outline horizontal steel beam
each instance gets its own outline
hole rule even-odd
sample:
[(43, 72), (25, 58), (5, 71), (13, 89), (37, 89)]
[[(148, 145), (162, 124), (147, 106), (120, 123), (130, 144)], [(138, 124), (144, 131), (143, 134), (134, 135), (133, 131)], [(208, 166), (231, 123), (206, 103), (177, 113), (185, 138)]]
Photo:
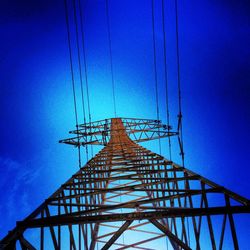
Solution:
[(17, 227), (26, 229), (29, 228), (46, 227), (62, 225), (86, 224), (93, 223), (109, 222), (120, 221), (154, 219), (180, 217), (207, 216), (205, 215), (218, 215), (242, 213), (250, 213), (250, 206), (232, 206), (230, 207), (223, 207), (201, 208), (169, 208), (164, 211), (150, 212), (136, 212), (132, 213), (112, 214), (106, 215), (84, 216), (75, 216), (69, 215), (51, 216), (47, 218), (42, 218), (24, 221), (17, 222)]

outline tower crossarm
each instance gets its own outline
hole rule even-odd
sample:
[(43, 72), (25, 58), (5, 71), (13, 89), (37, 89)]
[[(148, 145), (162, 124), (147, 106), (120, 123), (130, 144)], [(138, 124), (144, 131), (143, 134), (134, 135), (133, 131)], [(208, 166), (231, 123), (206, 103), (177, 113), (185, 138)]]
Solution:
[[(124, 118), (119, 118), (123, 124), (126, 134), (130, 136), (130, 138), (136, 142), (141, 142), (174, 136), (179, 134), (176, 132), (172, 131), (172, 127), (162, 124), (160, 120), (146, 119)], [(108, 141), (110, 140), (111, 135), (112, 119), (106, 119), (95, 122), (83, 124), (79, 125), (76, 130), (70, 131), (70, 134), (75, 134), (75, 137), (70, 138), (61, 140), (58, 142), (77, 146), (84, 146), (89, 144), (96, 145), (101, 145), (106, 146)], [(121, 128), (116, 128), (117, 130)]]

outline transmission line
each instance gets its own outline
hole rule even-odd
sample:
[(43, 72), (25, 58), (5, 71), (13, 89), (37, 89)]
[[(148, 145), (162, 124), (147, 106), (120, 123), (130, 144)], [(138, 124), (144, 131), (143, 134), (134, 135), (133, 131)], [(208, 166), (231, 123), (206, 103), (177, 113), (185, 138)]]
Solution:
[[(180, 148), (180, 152), (182, 160), (182, 166), (185, 167), (184, 149), (183, 142), (183, 137), (182, 114), (182, 105), (181, 90), (180, 71), (180, 64), (179, 45), (179, 26), (178, 7), (178, 0), (175, 0), (175, 19), (176, 23), (175, 27), (176, 27), (176, 46), (177, 66), (177, 72), (178, 92), (178, 104), (179, 108), (178, 121), (178, 139)], [(189, 219), (187, 216), (187, 221), (188, 245), (190, 245), (190, 240), (189, 223)], [(187, 202), (185, 202), (185, 207), (187, 206)], [(185, 199), (186, 201), (186, 196)]]
[(73, 99), (75, 116), (76, 128), (77, 132), (78, 146), (78, 154), (79, 168), (81, 168), (81, 154), (80, 147), (79, 128), (78, 118), (77, 107), (76, 95), (75, 86), (75, 81), (73, 65), (72, 51), (71, 38), (69, 20), (68, 9), (67, 0), (64, 0), (65, 10), (65, 15), (67, 31), (67, 36), (69, 53), (70, 65), (71, 78), (73, 94)]
[(114, 111), (115, 117), (117, 117), (116, 106), (115, 89), (114, 75), (113, 64), (112, 48), (111, 37), (110, 26), (110, 22), (109, 9), (108, 0), (106, 0), (106, 16), (107, 20), (108, 36), (109, 51), (110, 61), (111, 74), (112, 82), (112, 91), (113, 99)]
[(76, 37), (77, 55), (79, 71), (80, 85), (81, 91), (81, 95), (82, 105), (83, 113), (84, 123), (86, 123), (86, 116), (84, 100), (83, 85), (82, 68), (81, 57), (79, 41), (78, 23), (77, 17), (76, 4), (76, 0), (73, 0), (73, 6), (74, 16), (74, 20), (76, 36)]
[[(81, 0), (78, 0), (79, 9), (80, 19), (80, 27), (82, 42), (83, 59), (84, 65), (85, 79), (86, 85), (87, 101), (88, 115), (89, 121), (87, 122), (91, 123), (92, 122), (91, 111), (90, 105), (89, 90), (88, 78), (87, 63), (86, 55), (85, 42), (85, 37), (83, 21), (83, 13), (82, 9)], [(93, 158), (93, 147), (91, 144), (91, 152)], [(86, 148), (88, 147), (86, 144)], [(91, 129), (90, 132), (91, 134)]]
[[(158, 84), (157, 71), (156, 54), (156, 49), (155, 32), (155, 23), (154, 18), (155, 20), (154, 13), (154, 0), (151, 1), (152, 19), (152, 27), (153, 45), (153, 51), (154, 69), (155, 87), (156, 105), (156, 110), (158, 123), (160, 121), (159, 114), (159, 106), (158, 89)], [(159, 137), (159, 151), (161, 155), (161, 141)], [(159, 133), (159, 129), (158, 127), (158, 131)]]
[[(164, 68), (165, 84), (166, 94), (165, 92), (166, 97), (166, 101), (167, 125), (168, 134), (170, 131), (170, 118), (169, 105), (169, 101), (168, 84), (168, 75), (167, 60), (166, 43), (166, 39), (165, 22), (165, 15), (164, 0), (162, 0), (162, 25), (163, 37), (164, 61)], [(172, 155), (171, 142), (171, 138), (172, 137), (168, 136), (169, 158), (171, 161), (172, 159)]]
[(179, 46), (179, 30), (178, 11), (178, 2), (179, 1), (175, 0), (175, 11), (176, 33), (176, 47), (177, 65), (177, 73), (178, 91), (178, 105), (179, 109), (178, 120), (178, 130), (179, 134), (178, 135), (178, 139), (180, 147), (180, 152), (182, 159), (182, 164), (184, 168), (184, 156), (183, 137), (182, 118), (182, 106), (181, 91), (180, 72), (180, 65)]
[[(75, 29), (76, 37), (77, 55), (78, 62), (79, 74), (80, 82), (81, 96), (82, 106), (83, 114), (84, 124), (86, 124), (86, 119), (85, 104), (84, 100), (83, 83), (82, 68), (81, 55), (79, 41), (79, 34), (78, 29), (79, 31), (78, 24), (77, 14), (76, 5), (76, 0), (73, 0), (73, 5), (74, 19)], [(85, 147), (86, 154), (87, 160), (88, 158), (88, 149), (86, 145)], [(85, 128), (85, 132), (86, 134), (86, 130)]]

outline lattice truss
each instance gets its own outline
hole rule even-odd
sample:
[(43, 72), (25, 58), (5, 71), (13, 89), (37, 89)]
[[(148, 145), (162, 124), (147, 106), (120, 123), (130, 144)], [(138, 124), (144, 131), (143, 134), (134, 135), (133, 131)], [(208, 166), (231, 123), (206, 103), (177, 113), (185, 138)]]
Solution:
[[(177, 133), (171, 131), (172, 127), (170, 126), (164, 125), (158, 120), (147, 119), (125, 118), (120, 118), (122, 122), (128, 136), (136, 143), (161, 138), (165, 138), (165, 137), (177, 135)], [(106, 146), (111, 137), (111, 129), (112, 119), (106, 119), (90, 123), (82, 124), (78, 126), (77, 130), (70, 131), (69, 133), (78, 135), (72, 138), (61, 140), (60, 143), (64, 143), (73, 145), (77, 146), (82, 145), (84, 146), (89, 144), (96, 145), (101, 145)]]
[[(18, 222), (16, 228), (12, 231), (0, 242), (3, 249), (15, 249), (15, 247), (23, 249), (145, 249), (154, 249), (170, 249), (222, 249), (226, 245), (239, 250), (234, 214), (250, 213), (249, 200), (244, 198), (161, 156), (137, 144), (128, 137), (129, 131), (141, 130), (134, 122), (130, 125), (127, 119), (114, 118), (107, 123), (110, 139), (106, 146), (93, 158), (67, 181), (62, 186), (25, 220)], [(103, 125), (96, 124), (95, 128), (89, 128), (95, 136)], [(152, 130), (158, 130), (159, 124), (156, 120), (154, 126), (151, 120)], [(137, 137), (140, 141), (142, 137)]]

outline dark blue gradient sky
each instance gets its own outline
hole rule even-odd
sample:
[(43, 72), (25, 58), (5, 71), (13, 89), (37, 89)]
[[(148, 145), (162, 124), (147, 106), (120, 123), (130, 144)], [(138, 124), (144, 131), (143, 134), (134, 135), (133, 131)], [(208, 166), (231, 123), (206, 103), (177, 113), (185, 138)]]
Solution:
[[(0, 108), (1, 116), (0, 129), (1, 133), (0, 170), (0, 238), (15, 225), (15, 221), (23, 218), (27, 215), (77, 170), (77, 154), (74, 148), (58, 144), (58, 140), (67, 137), (67, 131), (74, 128), (73, 98), (71, 88), (64, 5), (62, 0), (1, 0), (0, 5), (0, 31), (1, 35), (0, 64)], [(250, 172), (249, 168), (250, 152), (249, 140), (250, 104), (250, 2), (242, 0), (179, 0), (180, 58), (181, 81), (183, 93), (184, 137), (187, 167), (244, 196), (250, 198)], [(151, 21), (151, 0), (110, 0), (111, 31), (113, 50), (115, 89), (117, 101), (118, 116), (125, 117), (156, 118)], [(89, 0), (84, 3), (84, 18), (91, 108), (93, 120), (113, 117), (113, 108), (106, 19), (103, 0)], [(170, 101), (171, 123), (176, 129), (177, 115), (176, 51), (173, 1), (166, 1), (166, 20), (168, 77), (170, 92)], [(161, 1), (156, 0), (155, 18), (156, 26), (157, 66), (159, 82), (160, 118), (166, 122), (165, 91), (163, 72), (163, 44), (161, 28)], [(163, 154), (167, 157), (167, 143), (163, 140)], [(144, 144), (157, 152), (156, 143)], [(177, 147), (174, 147), (175, 159), (179, 163)], [(77, 92), (79, 101), (79, 79), (77, 79)], [(249, 228), (245, 224), (244, 232), (249, 234)]]

